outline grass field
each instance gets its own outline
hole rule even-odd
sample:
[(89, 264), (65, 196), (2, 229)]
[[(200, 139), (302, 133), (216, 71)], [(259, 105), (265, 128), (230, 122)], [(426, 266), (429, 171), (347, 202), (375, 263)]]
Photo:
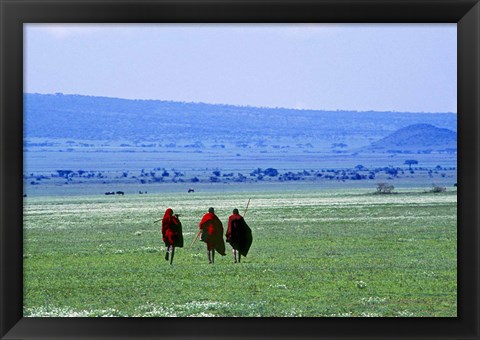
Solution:
[[(357, 317), (374, 316), (404, 317), (457, 316), (457, 198), (455, 190), (437, 194), (426, 193), (421, 189), (403, 189), (393, 195), (375, 195), (371, 189), (327, 190), (304, 190), (299, 191), (211, 192), (188, 194), (184, 192), (148, 195), (27, 197), (24, 206), (24, 316), (138, 316), (153, 317), (176, 316), (350, 316)], [(208, 264), (205, 244), (198, 241), (191, 247), (200, 219), (209, 207), (213, 206), (224, 225), (233, 208), (237, 207), (242, 213), (249, 198), (252, 200), (245, 219), (253, 231), (254, 240), (249, 255), (239, 264), (234, 264), (228, 244), (226, 258), (216, 254), (214, 266)], [(152, 222), (162, 217), (167, 206), (181, 214), (186, 247), (177, 249), (173, 267), (164, 260), (165, 248), (161, 240), (160, 225)]]

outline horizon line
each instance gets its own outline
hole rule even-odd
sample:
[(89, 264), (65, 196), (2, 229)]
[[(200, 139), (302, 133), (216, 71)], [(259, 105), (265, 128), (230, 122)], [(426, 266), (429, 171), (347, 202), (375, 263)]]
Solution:
[(371, 112), (378, 113), (388, 112), (393, 113), (402, 113), (425, 114), (453, 114), (457, 115), (459, 113), (450, 111), (436, 112), (414, 111), (381, 110), (365, 110), (341, 109), (312, 109), (298, 108), (280, 107), (260, 106), (244, 105), (236, 104), (216, 103), (185, 101), (162, 99), (142, 99), (115, 97), (103, 95), (95, 95), (81, 94), (57, 92), (53, 93), (27, 92), (23, 92), (24, 95), (40, 95), (63, 96), (75, 96), (88, 97), (101, 98), (136, 101), (148, 101), (171, 102), (190, 104), (198, 104), (220, 106), (228, 106), (250, 108), (254, 108), (274, 110), (276, 109), (285, 110), (308, 111), (335, 112), (346, 112), (369, 113)]

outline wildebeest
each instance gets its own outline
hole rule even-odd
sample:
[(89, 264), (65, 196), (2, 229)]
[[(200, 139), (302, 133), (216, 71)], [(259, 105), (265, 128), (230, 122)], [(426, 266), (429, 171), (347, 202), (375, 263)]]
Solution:
[(117, 191), (116, 194), (119, 195), (124, 195), (124, 192), (122, 191)]
[(115, 195), (115, 192), (105, 192), (105, 195)]
[(194, 192), (194, 189), (193, 188), (189, 188), (188, 191), (188, 193), (193, 192)]

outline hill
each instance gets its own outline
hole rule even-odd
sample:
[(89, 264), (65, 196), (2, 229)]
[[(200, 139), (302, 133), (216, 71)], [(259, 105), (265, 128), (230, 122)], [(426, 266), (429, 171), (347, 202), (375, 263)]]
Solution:
[(379, 152), (400, 153), (408, 153), (414, 152), (418, 153), (441, 152), (456, 152), (457, 148), (457, 133), (449, 129), (436, 127), (430, 124), (414, 124), (400, 129), (389, 135), (373, 143), (368, 147), (363, 150), (367, 150)]
[(141, 142), (170, 142), (180, 139), (195, 143), (201, 146), (201, 142), (210, 141), (214, 143), (241, 143), (246, 142), (258, 145), (274, 141), (286, 145), (301, 143), (311, 143), (314, 148), (333, 148), (333, 144), (347, 149), (366, 145), (408, 125), (426, 123), (452, 130), (456, 129), (457, 115), (453, 113), (443, 113), (375, 112), (300, 110), (284, 108), (271, 108), (179, 102), (158, 100), (130, 100), (115, 98), (57, 94), (53, 95), (35, 94), (24, 94), (25, 120), (25, 137), (56, 138), (79, 140), (97, 140)]

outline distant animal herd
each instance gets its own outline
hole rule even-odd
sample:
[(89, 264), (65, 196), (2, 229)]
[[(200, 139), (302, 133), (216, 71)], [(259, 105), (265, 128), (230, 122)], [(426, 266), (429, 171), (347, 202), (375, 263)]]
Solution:
[[(111, 195), (121, 195), (121, 196), (125, 195), (125, 192), (123, 191), (108, 191), (104, 194), (108, 196)], [(192, 188), (190, 188), (186, 191), (189, 193), (195, 192), (196, 191)], [(147, 191), (139, 191), (138, 194), (147, 194)], [(26, 195), (23, 196), (26, 197)]]
[(105, 195), (124, 195), (124, 192), (123, 191), (119, 191), (113, 192), (114, 191), (110, 192), (105, 192)]

